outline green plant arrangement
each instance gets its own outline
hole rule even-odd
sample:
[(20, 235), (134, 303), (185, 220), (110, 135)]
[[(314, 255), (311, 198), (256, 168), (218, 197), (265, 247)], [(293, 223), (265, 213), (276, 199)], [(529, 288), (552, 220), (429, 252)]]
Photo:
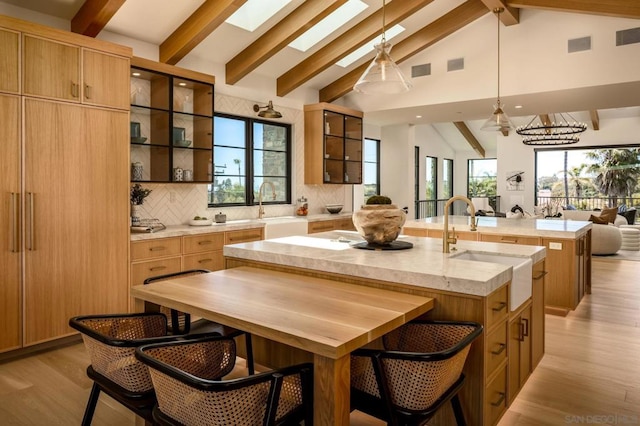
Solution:
[(142, 205), (144, 200), (152, 191), (152, 190), (144, 188), (139, 184), (137, 183), (131, 187), (130, 194), (130, 201), (132, 205)]
[(374, 195), (370, 197), (366, 200), (366, 205), (388, 205), (392, 204), (392, 200), (389, 197), (381, 195)]

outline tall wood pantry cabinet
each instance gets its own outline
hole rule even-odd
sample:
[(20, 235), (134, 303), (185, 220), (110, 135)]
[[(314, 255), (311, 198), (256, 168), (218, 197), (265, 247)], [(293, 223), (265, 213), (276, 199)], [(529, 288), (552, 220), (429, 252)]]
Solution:
[(0, 75), (0, 114), (3, 118), (0, 134), (0, 165), (4, 173), (0, 183), (0, 336), (0, 353), (74, 334), (67, 324), (70, 317), (83, 314), (126, 312), (128, 308), (129, 184), (129, 62), (132, 49), (0, 15)]

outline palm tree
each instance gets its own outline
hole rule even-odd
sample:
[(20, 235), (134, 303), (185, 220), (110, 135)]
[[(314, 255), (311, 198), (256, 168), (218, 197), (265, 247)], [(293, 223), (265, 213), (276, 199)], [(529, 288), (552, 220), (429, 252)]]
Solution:
[(606, 149), (594, 150), (586, 153), (586, 157), (594, 161), (594, 164), (588, 165), (588, 171), (595, 175), (593, 182), (601, 193), (611, 196), (611, 205), (617, 205), (618, 197), (622, 197), (626, 203), (626, 197), (631, 197), (638, 184), (638, 180), (640, 177), (640, 166), (639, 161), (640, 149), (636, 148), (630, 149)]
[(241, 170), (240, 163), (241, 163), (240, 159), (233, 159), (234, 163), (238, 166), (238, 177), (239, 181), (238, 184), (241, 185)]

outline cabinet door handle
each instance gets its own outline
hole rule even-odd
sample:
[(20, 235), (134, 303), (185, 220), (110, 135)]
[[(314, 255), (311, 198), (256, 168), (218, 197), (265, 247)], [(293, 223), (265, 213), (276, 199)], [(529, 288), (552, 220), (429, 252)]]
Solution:
[(27, 210), (29, 217), (28, 221), (27, 236), (27, 249), (30, 251), (35, 251), (35, 221), (34, 217), (35, 209), (35, 205), (34, 194), (31, 192), (27, 192), (27, 201), (28, 203)]
[(500, 347), (496, 350), (492, 350), (491, 353), (494, 355), (498, 355), (505, 351), (507, 346), (507, 345), (503, 343), (499, 343), (498, 346)]
[(11, 218), (10, 235), (11, 233), (10, 242), (11, 246), (10, 248), (11, 252), (17, 252), (20, 250), (19, 237), (19, 206), (18, 193), (14, 193), (10, 193), (11, 197), (11, 204), (10, 206)]
[(78, 98), (78, 84), (71, 82), (71, 93), (72, 97), (77, 98)]
[(205, 240), (207, 241), (201, 241), (197, 243), (200, 245), (205, 245), (214, 243), (210, 240)]
[(154, 247), (150, 247), (149, 250), (150, 251), (161, 251), (166, 249), (166, 247), (162, 246), (158, 246)]
[(529, 335), (529, 321), (527, 318), (523, 318), (522, 320), (523, 326), (523, 339), (524, 341), (524, 337), (528, 337)]
[(491, 402), (491, 405), (496, 407), (501, 406), (505, 399), (505, 393), (503, 392), (498, 392), (499, 397), (497, 401), (495, 402)]
[(92, 86), (85, 84), (84, 89), (85, 98), (87, 99), (91, 99), (91, 96)]
[(210, 262), (214, 259), (208, 258), (206, 259), (202, 259), (197, 262), (200, 263), (201, 263), (201, 264)]
[(516, 244), (518, 243), (518, 241), (516, 238), (515, 240), (511, 239), (501, 238), (501, 242), (505, 243)]
[(494, 312), (498, 312), (506, 308), (507, 304), (506, 302), (501, 302), (496, 306), (491, 308)]
[(152, 267), (148, 269), (151, 271), (156, 271), (166, 269), (166, 266), (155, 266), (157, 267)]
[(539, 280), (548, 274), (548, 272), (546, 271), (541, 271), (538, 275), (533, 277), (533, 280)]

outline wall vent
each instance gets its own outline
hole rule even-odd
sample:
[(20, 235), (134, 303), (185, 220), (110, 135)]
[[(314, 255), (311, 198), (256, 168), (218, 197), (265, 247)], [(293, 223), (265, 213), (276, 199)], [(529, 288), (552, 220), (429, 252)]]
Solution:
[(588, 37), (584, 37), (573, 39), (568, 40), (568, 53), (573, 53), (575, 52), (591, 50), (591, 36), (586, 36)]
[(427, 64), (416, 65), (411, 67), (411, 76), (412, 78), (431, 75), (431, 63), (427, 63)]
[(628, 45), (629, 44), (640, 43), (640, 28), (631, 28), (631, 29), (616, 31), (616, 46)]
[(464, 69), (464, 58), (455, 58), (457, 59), (452, 59), (448, 60), (447, 65), (447, 71), (455, 71)]

